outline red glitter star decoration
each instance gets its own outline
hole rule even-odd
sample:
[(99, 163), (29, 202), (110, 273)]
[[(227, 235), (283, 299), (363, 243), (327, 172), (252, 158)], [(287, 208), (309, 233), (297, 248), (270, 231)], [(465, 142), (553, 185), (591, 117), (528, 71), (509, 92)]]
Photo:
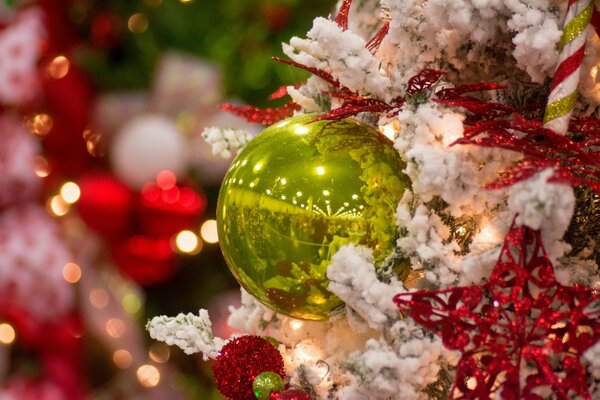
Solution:
[(558, 283), (542, 243), (539, 231), (513, 225), (506, 237), (499, 259), (487, 283), (480, 286), (458, 287), (435, 291), (424, 290), (396, 295), (394, 300), (400, 309), (418, 323), (440, 336), (446, 347), (463, 352), (456, 368), (456, 376), (450, 399), (490, 399), (497, 395), (506, 400), (570, 399), (577, 395), (584, 399), (590, 399), (586, 381), (586, 372), (578, 358), (600, 338), (600, 324), (598, 312), (588, 312), (589, 305), (600, 299), (599, 293), (588, 287), (567, 287)]

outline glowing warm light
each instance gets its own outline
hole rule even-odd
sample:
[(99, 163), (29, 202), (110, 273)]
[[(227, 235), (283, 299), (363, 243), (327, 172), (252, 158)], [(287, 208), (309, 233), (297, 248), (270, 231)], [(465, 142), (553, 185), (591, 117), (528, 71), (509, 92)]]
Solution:
[(80, 279), (82, 274), (80, 266), (75, 263), (69, 262), (69, 263), (65, 264), (62, 271), (63, 278), (69, 283), (73, 284), (79, 281)]
[(133, 293), (128, 293), (123, 297), (122, 302), (122, 306), (125, 311), (130, 314), (134, 314), (138, 312), (141, 308), (141, 301), (139, 297)]
[(7, 345), (13, 343), (16, 337), (16, 334), (14, 329), (10, 324), (6, 323), (1, 323), (0, 326), (0, 343)]
[(317, 348), (310, 345), (300, 344), (295, 347), (295, 356), (300, 362), (305, 363), (310, 363), (323, 358), (322, 352)]
[(48, 204), (49, 211), (56, 216), (63, 216), (67, 214), (69, 210), (69, 204), (64, 201), (60, 195), (56, 195), (49, 199)]
[(138, 380), (141, 385), (145, 387), (153, 387), (157, 386), (160, 381), (160, 373), (156, 367), (149, 364), (146, 364), (141, 366), (137, 369), (136, 374)]
[(126, 330), (125, 324), (124, 323), (121, 319), (115, 318), (111, 318), (106, 322), (106, 326), (105, 326), (107, 334), (112, 337), (114, 338), (118, 338), (122, 337)]
[(131, 32), (136, 33), (141, 33), (145, 32), (148, 28), (149, 24), (148, 19), (146, 15), (142, 13), (136, 13), (131, 15), (128, 21), (128, 28)]
[(494, 243), (498, 241), (499, 239), (497, 233), (494, 228), (488, 225), (489, 226), (484, 226), (477, 235), (477, 241), (483, 243)]
[(170, 348), (166, 345), (162, 343), (156, 343), (151, 346), (149, 352), (149, 357), (155, 362), (159, 363), (163, 363), (167, 362), (170, 358), (171, 353)]
[(293, 330), (296, 331), (302, 328), (303, 327), (303, 323), (304, 322), (295, 320), (290, 322), (290, 325)]
[(325, 174), (325, 170), (324, 167), (320, 166), (319, 166), (317, 167), (316, 168), (316, 173), (319, 175), (323, 175)]
[(200, 231), (202, 239), (208, 243), (217, 243), (219, 240), (218, 235), (217, 224), (216, 220), (209, 219), (204, 222), (201, 227)]
[(284, 178), (282, 178), (281, 177), (280, 182), (282, 185), (286, 185), (287, 184), (287, 180)]
[(70, 61), (64, 56), (61, 55), (54, 58), (46, 67), (46, 71), (51, 78), (56, 79), (60, 79), (64, 77), (68, 74), (70, 66)]
[(107, 307), (109, 303), (109, 296), (105, 289), (97, 288), (90, 291), (89, 298), (90, 303), (93, 307), (98, 309), (102, 309)]
[(467, 380), (467, 387), (471, 390), (475, 390), (477, 386), (477, 382), (476, 378), (472, 377)]
[(41, 178), (43, 178), (47, 177), (50, 173), (50, 166), (48, 161), (45, 157), (41, 156), (36, 156), (34, 159), (33, 163), (34, 171), (37, 176)]
[(118, 368), (123, 369), (130, 367), (133, 361), (132, 355), (126, 350), (122, 349), (118, 349), (120, 350), (116, 350), (113, 354), (113, 362)]
[(42, 114), (37, 114), (27, 118), (25, 122), (31, 132), (39, 136), (44, 136), (49, 133), (53, 126), (53, 120), (48, 114), (40, 113)]
[(94, 157), (101, 157), (105, 155), (106, 151), (106, 146), (103, 134), (93, 129), (85, 129), (82, 135), (85, 142), (88, 153)]
[(186, 3), (190, 3), (194, 0), (180, 0), (180, 2), (184, 4)]
[(81, 193), (79, 186), (73, 182), (67, 182), (63, 184), (60, 190), (60, 194), (63, 200), (68, 204), (72, 204), (78, 201), (80, 197)]
[(392, 124), (388, 124), (380, 128), (380, 130), (382, 134), (388, 138), (393, 140), (395, 136), (396, 132)]
[(198, 236), (189, 230), (185, 230), (178, 233), (175, 240), (176, 246), (179, 251), (190, 254), (197, 252), (200, 245), (200, 242)]
[(172, 188), (176, 185), (176, 181), (177, 179), (174, 173), (168, 170), (163, 170), (157, 174), (156, 182), (159, 187), (164, 190), (168, 190)]
[(330, 194), (331, 193), (327, 190), (323, 190), (323, 192), (322, 192), (324, 196), (329, 196)]

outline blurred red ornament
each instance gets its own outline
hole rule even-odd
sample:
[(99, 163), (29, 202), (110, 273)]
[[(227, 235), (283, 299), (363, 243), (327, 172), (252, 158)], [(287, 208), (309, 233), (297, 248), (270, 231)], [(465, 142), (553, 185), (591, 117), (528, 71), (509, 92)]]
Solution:
[(590, 287), (566, 287), (556, 281), (553, 268), (542, 244), (540, 232), (524, 227), (512, 227), (507, 235), (497, 264), (487, 283), (480, 286), (457, 287), (436, 291), (423, 290), (398, 294), (394, 300), (400, 309), (420, 324), (440, 336), (446, 347), (462, 352), (462, 356), (456, 367), (455, 380), (450, 399), (489, 399), (499, 395), (504, 399), (525, 399), (530, 400), (579, 398), (590, 399), (585, 368), (581, 365), (580, 356), (600, 339), (600, 322), (597, 311), (586, 310), (589, 305), (600, 300), (600, 295)]
[(131, 189), (107, 173), (94, 173), (82, 177), (78, 183), (81, 191), (81, 195), (78, 204), (78, 210), (81, 217), (88, 225), (92, 229), (107, 239), (115, 239), (128, 233), (132, 226), (134, 218), (135, 196)]
[[(83, 399), (84, 388), (81, 373), (83, 349), (81, 337), (84, 330), (80, 316), (74, 313), (70, 313), (62, 317), (46, 322), (35, 321), (27, 311), (22, 308), (0, 301), (0, 317), (14, 327), (19, 340), (17, 345), (36, 353), (40, 361), (41, 370), (38, 379), (30, 381), (21, 381), (20, 378), (11, 379), (9, 384), (3, 385), (9, 393), (15, 393), (15, 397), (8, 397), (26, 400), (50, 399), (55, 400), (71, 399), (76, 400)], [(58, 397), (48, 397), (48, 393), (61, 393)], [(0, 391), (0, 399), (4, 392)]]
[(276, 392), (272, 393), (270, 399), (273, 400), (314, 400), (309, 394), (304, 391), (297, 389), (288, 389), (282, 392)]
[[(52, 128), (46, 136), (43, 143), (48, 158), (53, 168), (53, 174), (59, 175), (77, 175), (93, 162), (93, 158), (87, 151), (86, 142), (83, 137), (84, 131), (89, 127), (94, 94), (89, 77), (76, 66), (73, 61), (66, 58), (67, 62), (62, 65), (63, 70), (57, 75), (45, 69), (41, 72), (44, 95), (43, 109), (53, 120)], [(62, 53), (55, 53), (41, 64), (50, 68), (52, 62)]]
[(198, 219), (204, 211), (206, 207), (206, 198), (202, 195), (197, 193), (189, 187), (178, 187), (174, 183), (158, 185), (154, 183), (150, 183), (145, 185), (140, 194), (139, 207), (139, 215), (141, 230), (146, 234), (158, 236), (170, 236), (187, 229), (195, 229)]
[(175, 271), (177, 266), (176, 257), (171, 247), (171, 242), (170, 237), (152, 237), (136, 235), (113, 245), (113, 257), (118, 267), (122, 273), (137, 282), (144, 285), (151, 285), (162, 281), (170, 277)]
[(93, 17), (90, 28), (91, 42), (93, 45), (99, 48), (109, 48), (114, 47), (119, 44), (122, 38), (122, 30), (121, 28), (122, 22), (117, 15), (108, 11), (101, 11)]
[(272, 32), (277, 32), (285, 28), (289, 24), (292, 14), (292, 10), (290, 6), (283, 4), (274, 4), (270, 2), (262, 4), (262, 13), (269, 29)]
[(221, 350), (212, 367), (217, 388), (221, 393), (230, 400), (256, 400), (252, 385), (256, 376), (263, 372), (270, 371), (285, 377), (283, 358), (277, 349), (267, 340), (258, 336), (243, 336), (234, 339), (227, 343)]

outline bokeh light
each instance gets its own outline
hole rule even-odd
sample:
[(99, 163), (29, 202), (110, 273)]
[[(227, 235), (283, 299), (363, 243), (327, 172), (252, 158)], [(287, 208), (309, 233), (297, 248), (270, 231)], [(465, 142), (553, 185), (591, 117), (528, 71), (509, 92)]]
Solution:
[(68, 204), (72, 204), (78, 201), (80, 197), (81, 193), (79, 186), (73, 182), (67, 182), (63, 184), (60, 190), (60, 194), (63, 200)]
[(137, 369), (136, 374), (138, 380), (141, 385), (145, 387), (153, 387), (157, 386), (160, 381), (160, 373), (156, 367), (150, 364), (146, 364), (141, 366)]
[(9, 344), (13, 343), (16, 337), (16, 333), (14, 329), (10, 324), (6, 323), (0, 323), (0, 343), (8, 345)]
[(219, 241), (218, 237), (217, 224), (217, 220), (209, 219), (204, 222), (201, 227), (201, 236), (204, 241), (208, 243), (216, 243)]
[(79, 265), (75, 263), (71, 262), (65, 264), (62, 271), (63, 278), (69, 283), (73, 284), (79, 281), (81, 278), (82, 273)]

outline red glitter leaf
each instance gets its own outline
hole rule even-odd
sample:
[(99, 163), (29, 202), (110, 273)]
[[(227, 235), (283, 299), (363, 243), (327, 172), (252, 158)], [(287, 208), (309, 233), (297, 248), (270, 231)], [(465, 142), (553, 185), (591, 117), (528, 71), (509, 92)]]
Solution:
[(467, 93), (476, 92), (504, 89), (507, 87), (505, 86), (492, 83), (488, 82), (482, 82), (480, 83), (466, 84), (458, 86), (451, 88), (447, 88), (439, 90), (436, 94), (438, 98), (443, 99), (454, 99)]
[(433, 69), (425, 69), (415, 76), (409, 79), (407, 89), (407, 94), (412, 95), (422, 91), (430, 88), (442, 78), (446, 73), (442, 71)]
[[(600, 299), (600, 295), (588, 287), (566, 287), (556, 281), (552, 266), (542, 244), (540, 232), (513, 225), (507, 235), (497, 263), (487, 283), (480, 286), (457, 287), (435, 291), (422, 290), (397, 295), (394, 300), (401, 310), (417, 322), (441, 337), (447, 347), (461, 351), (462, 356), (456, 368), (456, 379), (450, 395), (450, 399), (492, 399), (496, 393), (507, 399), (541, 399), (538, 390), (545, 389), (552, 394), (552, 399), (565, 400), (576, 395), (589, 400), (585, 370), (578, 358), (600, 339), (600, 322), (597, 315), (586, 313), (586, 307)], [(562, 372), (555, 371), (554, 365), (561, 365)]]
[(375, 54), (379, 47), (380, 47), (381, 43), (389, 31), (389, 21), (386, 21), (376, 34), (367, 42), (365, 47), (373, 54)]
[(284, 86), (280, 86), (276, 91), (272, 93), (269, 97), (271, 100), (275, 100), (283, 97), (287, 95), (288, 95), (287, 86), (288, 85), (282, 85)]
[(337, 120), (356, 115), (362, 112), (367, 112), (382, 113), (391, 111), (394, 107), (380, 100), (363, 98), (365, 99), (352, 99), (344, 102), (341, 106), (326, 113), (314, 119), (312, 122), (323, 120)]
[(487, 186), (487, 188), (499, 188), (509, 186), (528, 178), (540, 171), (552, 167), (554, 171), (551, 181), (560, 182), (575, 186), (586, 185), (596, 192), (600, 194), (600, 150), (597, 146), (600, 142), (600, 121), (589, 117), (573, 120), (570, 126), (571, 131), (578, 137), (577, 141), (572, 140), (567, 136), (561, 135), (542, 126), (540, 121), (527, 120), (517, 113), (511, 120), (483, 120), (466, 127), (463, 138), (458, 140), (453, 144), (471, 144), (484, 147), (497, 148), (518, 152), (524, 155), (523, 159), (507, 169), (498, 180)]
[(251, 123), (270, 125), (289, 117), (292, 116), (295, 111), (300, 110), (301, 107), (292, 101), (281, 107), (275, 108), (266, 108), (262, 109), (247, 105), (238, 106), (238, 105), (227, 103), (220, 105), (221, 109), (228, 111), (245, 119)]
[(348, 30), (348, 21), (350, 9), (352, 2), (352, 0), (343, 0), (343, 1), (338, 12), (338, 13), (335, 18), (335, 22), (344, 30)]
[(355, 94), (351, 90), (344, 86), (340, 84), (338, 80), (334, 78), (331, 74), (317, 68), (307, 66), (303, 64), (298, 63), (292, 60), (287, 60), (277, 57), (273, 57), (273, 60), (303, 69), (324, 80), (331, 84), (335, 88), (340, 90), (345, 93), (350, 94)]

